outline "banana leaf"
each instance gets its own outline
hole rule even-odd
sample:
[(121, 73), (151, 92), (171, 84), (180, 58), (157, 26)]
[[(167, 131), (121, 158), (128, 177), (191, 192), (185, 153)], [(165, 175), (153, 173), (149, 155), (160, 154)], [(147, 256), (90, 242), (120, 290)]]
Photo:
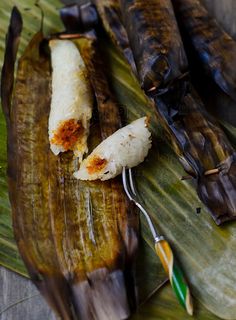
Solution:
[[(152, 119), (151, 126), (154, 144), (147, 161), (136, 170), (136, 178), (139, 190), (153, 219), (159, 227), (160, 231), (167, 236), (174, 248), (190, 283), (195, 300), (195, 305), (197, 310), (195, 319), (217, 319), (217, 316), (224, 319), (236, 319), (236, 258), (234, 254), (236, 243), (236, 223), (232, 223), (219, 228), (214, 223), (195, 193), (192, 181), (180, 181), (184, 173), (175, 156), (167, 143), (157, 118), (134, 77), (130, 74), (130, 70), (123, 58), (106, 38), (102, 44), (111, 84), (128, 122), (148, 113)], [(158, 259), (155, 255), (152, 241), (146, 222), (142, 219), (142, 225), (141, 229), (143, 240), (138, 258), (138, 283), (141, 299), (147, 301), (140, 307), (139, 312), (133, 319), (189, 319), (178, 305), (169, 287), (163, 288), (148, 301), (146, 296), (159, 289), (165, 278)], [(28, 276), (20, 259), (13, 237), (11, 225), (11, 211), (9, 205), (6, 178), (6, 132), (5, 123), (1, 112), (0, 120), (0, 264), (9, 268), (23, 275)], [(24, 27), (20, 50), (20, 54), (34, 33), (39, 30), (41, 23), (41, 9), (34, 5), (34, 1), (30, 0), (18, 4), (19, 9), (23, 13)], [(57, 0), (50, 1), (42, 0), (39, 4), (44, 13), (44, 30), (46, 34), (62, 30), (57, 10), (61, 5)], [(0, 44), (0, 60), (2, 63), (6, 30), (8, 25), (11, 9), (14, 4), (12, 0), (2, 0), (0, 6), (1, 21)], [(230, 133), (232, 140), (236, 139), (235, 128), (226, 125), (226, 133)], [(206, 311), (199, 302), (203, 304), (210, 312)]]
[(201, 307), (195, 313), (193, 317), (187, 315), (181, 307), (177, 304), (173, 293), (171, 290), (170, 286), (164, 286), (152, 297), (142, 306), (140, 308), (137, 313), (131, 320), (140, 320), (144, 319), (153, 320), (157, 319), (160, 320), (174, 320), (178, 319), (189, 320), (193, 319), (196, 320), (215, 320), (220, 319), (205, 309)]

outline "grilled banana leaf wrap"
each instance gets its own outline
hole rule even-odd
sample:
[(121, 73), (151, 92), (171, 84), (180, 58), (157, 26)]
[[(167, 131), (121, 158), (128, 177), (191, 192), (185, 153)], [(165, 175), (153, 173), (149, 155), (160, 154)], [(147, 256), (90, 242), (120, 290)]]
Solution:
[(60, 9), (60, 15), (61, 19), (66, 27), (67, 32), (73, 33), (77, 33), (78, 31), (83, 32), (93, 28), (98, 24), (99, 17), (98, 16), (96, 7), (94, 6), (89, 2), (84, 4), (73, 3), (64, 7)]
[[(154, 101), (160, 120), (171, 140), (173, 146), (185, 170), (197, 180), (197, 191), (200, 198), (210, 211), (214, 220), (218, 225), (226, 221), (236, 219), (236, 153), (225, 135), (217, 123), (207, 112), (201, 100), (194, 90), (185, 72), (188, 68), (187, 60), (170, 0), (151, 0), (148, 4), (144, 1), (138, 0), (120, 0), (122, 14), (139, 74), (140, 82), (145, 91)], [(212, 175), (205, 175), (206, 172), (217, 168), (220, 172)]]
[[(118, 319), (126, 319), (135, 307), (135, 293), (133, 279), (133, 264), (138, 242), (137, 238), (138, 216), (124, 194), (120, 178), (104, 182), (93, 182), (79, 181), (73, 177), (73, 173), (78, 167), (78, 162), (71, 151), (55, 156), (50, 150), (48, 135), (48, 122), (51, 94), (51, 67), (48, 46), (41, 32), (37, 33), (28, 45), (18, 63), (16, 79), (14, 84), (14, 65), (22, 24), (20, 13), (15, 7), (12, 14), (6, 45), (5, 61), (2, 74), (1, 91), (3, 108), (7, 123), (8, 143), (8, 182), (15, 238), (20, 252), (32, 280), (51, 306), (62, 319)], [(114, 98), (97, 100), (99, 113), (108, 112), (110, 117), (104, 121), (92, 123), (91, 138), (92, 143), (100, 143), (102, 133), (103, 138), (121, 125)], [(84, 39), (79, 45), (85, 59), (94, 59), (90, 72), (99, 69), (99, 82), (95, 73), (91, 74), (93, 86), (97, 97), (112, 97), (103, 74), (100, 60), (97, 66), (95, 56), (88, 45), (83, 43)], [(100, 120), (105, 117), (100, 114)]]
[(236, 65), (235, 61), (236, 53), (236, 42), (222, 28), (217, 22), (208, 12), (202, 4), (197, 0), (172, 0), (181, 29), (187, 40), (193, 47), (207, 73), (209, 74), (221, 89), (236, 101), (236, 71), (235, 73)]
[[(168, 92), (160, 97), (157, 96), (154, 98), (158, 113), (164, 126), (169, 133), (170, 139), (174, 146), (175, 151), (179, 155), (179, 159), (186, 172), (196, 179), (197, 183), (197, 191), (200, 198), (210, 211), (215, 222), (219, 225), (224, 222), (236, 219), (236, 152), (219, 126), (214, 118), (208, 114), (200, 98), (191, 85), (189, 81), (183, 80), (178, 82), (172, 87), (169, 88)], [(204, 173), (217, 167), (219, 173), (208, 175)]]
[(123, 22), (126, 28), (133, 53), (139, 76), (141, 87), (147, 92), (157, 89), (166, 88), (167, 83), (183, 75), (188, 67), (187, 59), (182, 44), (176, 20), (174, 14), (172, 5), (170, 0), (149, 0), (148, 2), (141, 0), (120, 0)]
[(120, 10), (119, 1), (115, 0), (94, 0), (85, 4), (74, 4), (68, 5), (60, 9), (60, 15), (66, 29), (66, 33), (75, 33), (79, 31), (86, 32), (96, 28), (98, 32), (101, 28), (102, 25), (113, 42), (121, 51), (125, 57), (128, 61), (131, 67), (134, 74), (137, 74), (136, 66), (134, 60), (131, 48), (130, 47), (128, 38), (126, 30), (122, 23)]

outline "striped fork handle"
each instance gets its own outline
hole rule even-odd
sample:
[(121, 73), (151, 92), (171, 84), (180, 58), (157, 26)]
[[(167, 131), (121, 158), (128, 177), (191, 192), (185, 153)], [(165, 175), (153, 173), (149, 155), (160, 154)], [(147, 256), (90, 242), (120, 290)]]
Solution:
[(164, 268), (169, 277), (170, 282), (173, 289), (179, 301), (189, 314), (192, 315), (193, 313), (193, 309), (192, 300), (188, 286), (185, 280), (182, 272), (176, 261), (171, 248), (168, 242), (163, 239), (159, 239), (155, 244), (156, 253), (159, 257)]

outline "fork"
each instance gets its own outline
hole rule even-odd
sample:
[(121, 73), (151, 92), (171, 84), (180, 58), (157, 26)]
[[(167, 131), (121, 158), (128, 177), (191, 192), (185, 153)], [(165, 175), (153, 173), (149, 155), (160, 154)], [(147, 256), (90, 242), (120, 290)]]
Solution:
[(189, 288), (185, 280), (183, 273), (181, 269), (177, 263), (170, 245), (167, 240), (165, 240), (164, 236), (158, 234), (154, 225), (137, 192), (134, 182), (131, 169), (127, 169), (123, 167), (122, 175), (122, 179), (125, 192), (130, 201), (134, 202), (135, 204), (143, 214), (146, 219), (151, 232), (154, 239), (156, 253), (159, 257), (163, 267), (169, 278), (172, 288), (176, 295), (180, 303), (186, 310), (189, 315), (193, 315), (193, 307), (192, 300)]

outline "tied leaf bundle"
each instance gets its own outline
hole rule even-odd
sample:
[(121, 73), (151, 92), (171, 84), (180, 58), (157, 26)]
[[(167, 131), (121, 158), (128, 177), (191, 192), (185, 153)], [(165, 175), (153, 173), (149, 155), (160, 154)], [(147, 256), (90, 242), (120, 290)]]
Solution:
[[(184, 168), (197, 182), (197, 192), (200, 198), (210, 211), (215, 222), (219, 225), (227, 221), (236, 220), (236, 152), (216, 121), (208, 114), (200, 98), (193, 88), (187, 72), (188, 64), (183, 44), (180, 34), (171, 1), (152, 0), (147, 7), (143, 0), (121, 0), (121, 11), (138, 71), (141, 86), (149, 97), (154, 99), (156, 109), (160, 120)], [(211, 176), (211, 172), (216, 173)]]

